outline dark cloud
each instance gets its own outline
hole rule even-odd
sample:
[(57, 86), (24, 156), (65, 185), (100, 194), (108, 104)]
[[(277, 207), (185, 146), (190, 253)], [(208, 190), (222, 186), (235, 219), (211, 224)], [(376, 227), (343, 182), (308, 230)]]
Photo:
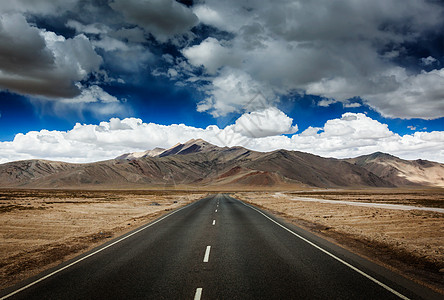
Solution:
[(80, 92), (75, 83), (85, 79), (92, 71), (97, 71), (102, 61), (101, 57), (97, 55), (88, 39), (83, 35), (79, 35), (71, 39), (66, 39), (51, 32), (44, 31), (30, 25), (22, 15), (16, 14), (5, 14), (0, 17), (0, 87), (21, 94), (27, 94), (52, 98), (71, 97), (77, 96)]
[(198, 23), (198, 19), (196, 16), (188, 7), (173, 0), (152, 0), (148, 1), (134, 0), (116, 0), (109, 4), (114, 10), (124, 15), (127, 22), (138, 25), (154, 36), (159, 41), (164, 42), (176, 35), (187, 33), (190, 29)]
[(2, 1), (0, 11), (4, 13), (11, 13), (9, 12), (18, 13), (24, 13), (44, 15), (59, 15), (64, 13), (69, 10), (75, 8), (79, 1), (77, 0), (15, 0), (13, 1)]
[(16, 74), (20, 74), (33, 73), (42, 70), (49, 71), (54, 61), (54, 54), (46, 47), (46, 43), (44, 39), (40, 34), (39, 29), (30, 26), (22, 15), (15, 14), (13, 15), (3, 15), (0, 19), (0, 69), (4, 72), (8, 72)]
[(110, 36), (126, 41), (132, 43), (143, 43), (147, 42), (147, 39), (143, 30), (138, 27), (135, 27), (131, 28), (122, 28), (112, 33), (110, 33)]
[(444, 115), (443, 100), (440, 87), (444, 85), (441, 29), (444, 23), (442, 2), (417, 0), (332, 1), (328, 0), (298, 1), (291, 0), (263, 1), (237, 0), (178, 1), (170, 0), (18, 0), (5, 2), (0, 8), (0, 87), (21, 94), (54, 98), (76, 98), (92, 85), (108, 85), (132, 81), (142, 84), (151, 84), (150, 80), (172, 80), (168, 84), (185, 88), (195, 87), (201, 98), (196, 99), (198, 110), (209, 112), (216, 116), (241, 111), (243, 105), (258, 93), (262, 93), (271, 106), (287, 95), (313, 95), (321, 98), (320, 104), (327, 105), (340, 102), (348, 106), (351, 98), (358, 97), (366, 104), (385, 116), (405, 118), (437, 118)]

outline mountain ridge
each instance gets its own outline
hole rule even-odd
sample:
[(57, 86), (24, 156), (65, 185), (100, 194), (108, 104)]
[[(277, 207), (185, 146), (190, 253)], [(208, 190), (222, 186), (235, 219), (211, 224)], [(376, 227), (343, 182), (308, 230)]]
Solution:
[(377, 152), (371, 154), (345, 160), (351, 163), (358, 165), (368, 170), (378, 176), (399, 186), (410, 186), (423, 185), (440, 187), (444, 187), (444, 164), (421, 159), (413, 160), (405, 160), (387, 153)]
[(323, 187), (327, 188), (348, 187), (384, 187), (407, 186), (427, 186), (444, 187), (444, 165), (423, 160), (407, 161), (388, 154), (378, 152), (368, 155), (347, 159), (326, 158), (308, 153), (281, 149), (269, 152), (258, 152), (238, 146), (232, 147), (220, 147), (199, 139), (194, 139), (182, 144), (179, 143), (167, 149), (157, 148), (143, 152), (127, 153), (113, 159), (91, 163), (77, 164), (44, 160), (27, 160), (0, 164), (0, 187), (31, 188), (114, 188), (149, 187), (164, 187), (182, 185), (199, 187)]

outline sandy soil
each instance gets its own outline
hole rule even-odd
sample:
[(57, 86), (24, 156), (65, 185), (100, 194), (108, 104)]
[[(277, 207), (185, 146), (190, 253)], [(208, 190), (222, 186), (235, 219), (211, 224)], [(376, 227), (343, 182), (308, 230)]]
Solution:
[(17, 190), (0, 190), (0, 287), (4, 288), (73, 257), (94, 247), (160, 216), (175, 208), (185, 205), (204, 196), (204, 192), (173, 191), (169, 192), (155, 191), (105, 191)]
[(234, 196), (260, 207), (269, 210), (295, 224), (306, 228), (338, 244), (426, 285), (444, 294), (444, 213), (414, 210), (397, 210), (382, 208), (363, 207), (341, 203), (328, 203), (305, 201), (299, 201), (297, 197), (309, 197), (322, 199), (410, 205), (421, 206), (444, 207), (444, 190), (403, 190), (345, 191), (325, 191), (277, 193), (236, 193)]

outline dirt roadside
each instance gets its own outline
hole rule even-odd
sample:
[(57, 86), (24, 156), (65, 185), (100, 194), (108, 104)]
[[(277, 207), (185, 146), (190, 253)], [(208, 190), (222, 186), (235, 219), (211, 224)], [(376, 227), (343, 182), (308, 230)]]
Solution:
[(239, 192), (232, 195), (237, 198), (263, 209), (267, 210), (294, 224), (310, 231), (353, 252), (403, 275), (434, 290), (444, 294), (444, 213), (414, 210), (398, 210), (382, 208), (362, 207), (343, 204), (298, 201), (298, 197), (310, 197), (322, 199), (354, 201), (376, 203), (405, 204), (420, 206), (425, 203), (432, 203), (434, 207), (444, 207), (444, 190), (412, 191), (400, 191), (396, 192), (392, 191), (332, 191), (273, 193), (245, 193)]

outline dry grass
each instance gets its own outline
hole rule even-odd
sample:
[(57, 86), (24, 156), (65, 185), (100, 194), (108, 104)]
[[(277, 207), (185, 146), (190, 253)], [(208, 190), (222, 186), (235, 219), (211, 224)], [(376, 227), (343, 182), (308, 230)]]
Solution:
[(6, 287), (86, 251), (111, 238), (122, 234), (174, 209), (187, 204), (204, 196), (204, 192), (168, 191), (79, 191), (47, 190), (0, 190), (0, 221), (2, 225), (0, 229), (0, 287)]
[(399, 272), (411, 278), (424, 283), (439, 291), (444, 292), (443, 276), (444, 260), (444, 214), (440, 213), (416, 210), (406, 211), (381, 208), (361, 207), (343, 204), (297, 201), (297, 196), (334, 200), (340, 200), (411, 205), (427, 204), (436, 207), (443, 207), (444, 201), (444, 190), (381, 190), (359, 191), (327, 191), (276, 193), (236, 193), (235, 196), (250, 203), (271, 211), (298, 225), (306, 228), (320, 235)]

